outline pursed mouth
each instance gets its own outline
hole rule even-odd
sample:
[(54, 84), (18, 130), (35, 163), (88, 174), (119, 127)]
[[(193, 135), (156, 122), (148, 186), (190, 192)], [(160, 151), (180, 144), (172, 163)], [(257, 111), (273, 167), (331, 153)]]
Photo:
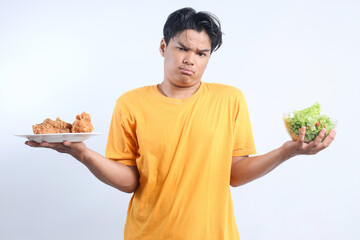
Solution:
[(187, 68), (183, 68), (181, 67), (179, 68), (181, 72), (187, 75), (192, 75), (196, 72), (194, 70)]

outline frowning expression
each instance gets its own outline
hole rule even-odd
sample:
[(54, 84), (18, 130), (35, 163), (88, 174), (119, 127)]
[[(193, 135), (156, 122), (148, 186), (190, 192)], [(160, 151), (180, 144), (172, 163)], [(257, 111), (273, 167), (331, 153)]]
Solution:
[(164, 58), (164, 81), (166, 81), (170, 84), (177, 87), (190, 87), (199, 83), (205, 70), (211, 54), (211, 42), (209, 37), (205, 31), (198, 32), (194, 30), (190, 29), (181, 32), (176, 36), (170, 40), (167, 45), (163, 38), (160, 45), (160, 50), (161, 54)]

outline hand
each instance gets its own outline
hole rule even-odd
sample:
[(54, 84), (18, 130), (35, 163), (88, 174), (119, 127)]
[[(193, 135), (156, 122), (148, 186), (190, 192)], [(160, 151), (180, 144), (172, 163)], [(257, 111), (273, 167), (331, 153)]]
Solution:
[(66, 153), (71, 155), (77, 159), (81, 161), (82, 161), (83, 156), (87, 149), (86, 145), (82, 142), (72, 142), (65, 141), (61, 143), (52, 143), (44, 142), (38, 143), (34, 141), (26, 141), (25, 144), (31, 147), (35, 147), (48, 148), (55, 150), (61, 153)]
[(283, 148), (285, 158), (287, 159), (294, 156), (299, 155), (313, 155), (326, 148), (331, 144), (334, 139), (336, 134), (336, 130), (332, 129), (326, 138), (324, 139), (326, 131), (326, 128), (322, 129), (318, 136), (312, 141), (308, 143), (304, 143), (306, 127), (303, 126), (301, 129), (298, 140), (296, 141), (291, 141), (284, 143)]

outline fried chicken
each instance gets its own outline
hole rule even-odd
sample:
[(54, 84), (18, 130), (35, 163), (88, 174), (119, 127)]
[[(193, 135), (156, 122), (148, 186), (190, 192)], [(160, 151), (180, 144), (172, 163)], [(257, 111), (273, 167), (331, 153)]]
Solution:
[(94, 128), (91, 122), (91, 118), (89, 114), (85, 112), (84, 112), (79, 115), (76, 116), (76, 120), (73, 122), (72, 131), (74, 133), (88, 132), (92, 132), (94, 129)]
[(73, 125), (64, 121), (62, 121), (59, 117), (54, 121), (49, 118), (45, 119), (42, 123), (33, 125), (32, 127), (34, 134), (43, 134), (64, 133), (79, 133), (92, 132), (94, 128), (91, 122), (91, 118), (89, 114), (85, 112), (81, 114), (76, 116), (76, 120), (73, 123)]
[(34, 134), (43, 134), (62, 133), (70, 133), (72, 129), (72, 125), (71, 124), (61, 120), (58, 116), (57, 119), (54, 121), (49, 118), (45, 119), (43, 122), (43, 123), (33, 125), (32, 127)]

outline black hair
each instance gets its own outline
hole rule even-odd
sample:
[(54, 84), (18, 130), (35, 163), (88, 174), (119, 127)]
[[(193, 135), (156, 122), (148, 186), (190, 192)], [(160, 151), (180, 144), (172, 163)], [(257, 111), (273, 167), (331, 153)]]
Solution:
[(205, 30), (210, 39), (211, 43), (211, 52), (216, 51), (222, 44), (222, 34), (220, 22), (217, 17), (213, 14), (209, 12), (197, 12), (192, 8), (183, 8), (174, 12), (169, 15), (163, 29), (164, 39), (167, 45), (170, 40), (178, 34), (187, 29), (192, 29), (198, 32)]

